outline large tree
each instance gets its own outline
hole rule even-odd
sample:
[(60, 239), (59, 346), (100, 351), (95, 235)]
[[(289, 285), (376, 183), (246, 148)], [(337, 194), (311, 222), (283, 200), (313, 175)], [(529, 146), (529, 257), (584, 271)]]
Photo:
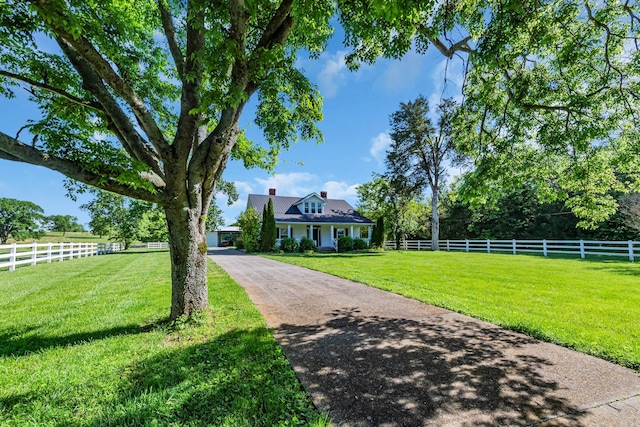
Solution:
[[(150, 0), (27, 1), (9, 0), (0, 3), (0, 95), (11, 98), (19, 85), (25, 88), (41, 113), (13, 136), (0, 131), (0, 158), (49, 167), (76, 181), (162, 206), (168, 222), (172, 269), (172, 320), (207, 306), (205, 219), (217, 185), (229, 157), (242, 158), (247, 166), (272, 166), (279, 151), (297, 138), (322, 139), (314, 123), (321, 119), (321, 99), (317, 91), (295, 66), (297, 50), (320, 53), (331, 31), (329, 20), (334, 12), (334, 2), (307, 0), (258, 1)], [(257, 94), (256, 122), (263, 131), (269, 147), (256, 146), (244, 138), (238, 120), (249, 99)]]
[(399, 185), (416, 194), (420, 194), (427, 185), (431, 192), (431, 249), (437, 251), (439, 247), (439, 195), (441, 187), (447, 176), (447, 167), (454, 161), (459, 159), (452, 135), (452, 120), (456, 110), (456, 103), (449, 99), (445, 99), (437, 106), (438, 116), (437, 128), (432, 125), (428, 100), (420, 95), (415, 101), (403, 102), (398, 110), (391, 115), (391, 129), (390, 136), (393, 142), (386, 156), (387, 176), (390, 183)]
[(485, 0), (426, 2), (359, 0), (346, 0), (341, 3), (341, 20), (346, 30), (346, 41), (353, 49), (347, 60), (352, 69), (362, 62), (373, 62), (381, 55), (398, 58), (414, 46), (419, 53), (434, 45), (445, 57), (463, 60), (463, 103), (455, 126), (456, 138), (466, 152), (473, 155), (476, 172), (468, 177), (478, 196), (497, 188), (533, 181), (539, 194), (548, 200), (563, 199), (582, 221), (582, 226), (592, 226), (615, 212), (616, 203), (610, 189), (624, 191), (637, 186), (640, 178), (640, 140), (638, 133), (640, 122), (640, 59), (638, 33), (640, 26), (640, 3), (635, 1), (551, 0)]
[(138, 239), (139, 231), (139, 224), (144, 215), (153, 210), (150, 203), (136, 200), (115, 193), (99, 190), (97, 190), (93, 199), (87, 203), (82, 205), (81, 209), (86, 210), (89, 214), (91, 219), (89, 225), (95, 230), (97, 226), (101, 231), (108, 230), (109, 239), (123, 243), (125, 249), (129, 248), (133, 241)]
[(22, 240), (29, 237), (36, 238), (40, 238), (44, 233), (41, 229), (41, 224), (45, 218), (43, 209), (39, 206), (31, 202), (7, 198), (0, 198), (0, 244), (6, 244), (10, 236), (16, 240)]
[(78, 223), (78, 218), (74, 216), (70, 215), (52, 215), (47, 217), (47, 228), (51, 231), (55, 231), (64, 233), (62, 234), (64, 237), (67, 231), (72, 232), (81, 232), (85, 230), (82, 225)]

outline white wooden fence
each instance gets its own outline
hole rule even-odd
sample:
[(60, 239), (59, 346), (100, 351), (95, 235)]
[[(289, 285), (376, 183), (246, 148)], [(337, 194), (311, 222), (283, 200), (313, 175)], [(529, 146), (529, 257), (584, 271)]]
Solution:
[(8, 267), (9, 271), (14, 271), (16, 266), (23, 265), (35, 265), (39, 262), (45, 262), (50, 263), (54, 260), (62, 261), (77, 258), (86, 257), (98, 254), (98, 245), (95, 243), (38, 243), (18, 244), (14, 244), (0, 245), (0, 270)]
[[(540, 253), (546, 256), (550, 254), (575, 254), (584, 259), (588, 255), (602, 256), (625, 257), (631, 262), (640, 257), (640, 241), (604, 241), (582, 240), (472, 240), (441, 240), (438, 247), (442, 250), (452, 251), (456, 250), (469, 252), (476, 251), (491, 253)], [(426, 250), (431, 248), (431, 240), (402, 240), (401, 245), (401, 250)], [(385, 249), (396, 249), (395, 241), (385, 241)]]

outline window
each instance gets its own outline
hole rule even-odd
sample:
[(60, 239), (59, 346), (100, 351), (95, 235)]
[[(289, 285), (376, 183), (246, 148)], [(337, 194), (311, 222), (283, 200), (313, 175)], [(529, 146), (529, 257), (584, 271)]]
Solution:
[(283, 227), (285, 228), (278, 228), (277, 238), (280, 239), (288, 238), (288, 227)]
[(343, 237), (347, 235), (346, 230), (345, 228), (339, 228), (335, 229), (335, 237), (338, 238)]
[(316, 213), (316, 204), (317, 203), (313, 202), (311, 204), (311, 213), (314, 214)]
[(304, 204), (304, 213), (307, 214), (309, 213), (309, 204), (310, 203), (306, 202)]

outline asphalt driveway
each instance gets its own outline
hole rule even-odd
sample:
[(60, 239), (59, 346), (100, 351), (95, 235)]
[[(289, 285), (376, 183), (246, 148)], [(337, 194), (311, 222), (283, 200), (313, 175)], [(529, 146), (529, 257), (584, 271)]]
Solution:
[(318, 409), (327, 413), (339, 426), (481, 426), (510, 425), (640, 427), (640, 374), (609, 362), (512, 332), (484, 322), (334, 276), (232, 250), (214, 250), (209, 256), (245, 289), (270, 326), (301, 381), (308, 389)]

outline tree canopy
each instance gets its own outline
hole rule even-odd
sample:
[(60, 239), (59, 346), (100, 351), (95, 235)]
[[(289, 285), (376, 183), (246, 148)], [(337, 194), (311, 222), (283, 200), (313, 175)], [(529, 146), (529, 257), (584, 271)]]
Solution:
[(50, 231), (54, 231), (61, 232), (65, 235), (67, 231), (72, 232), (81, 232), (85, 230), (82, 225), (78, 223), (78, 218), (74, 216), (70, 215), (51, 215), (46, 218), (47, 222), (47, 227)]
[(617, 204), (609, 189), (625, 190), (637, 188), (640, 176), (640, 139), (638, 135), (640, 91), (640, 58), (638, 36), (640, 25), (640, 3), (627, 1), (616, 2), (535, 0), (516, 1), (490, 0), (427, 2), (349, 0), (344, 2), (341, 20), (346, 29), (346, 42), (353, 48), (347, 62), (355, 69), (362, 62), (371, 63), (380, 55), (397, 58), (414, 46), (420, 53), (433, 45), (447, 58), (460, 58), (464, 63), (463, 103), (455, 125), (455, 132), (461, 148), (475, 158), (474, 171), (467, 177), (469, 194), (478, 198), (498, 188), (516, 187), (524, 181), (531, 183), (546, 200), (561, 199), (581, 218), (581, 226), (591, 226), (613, 214)]

